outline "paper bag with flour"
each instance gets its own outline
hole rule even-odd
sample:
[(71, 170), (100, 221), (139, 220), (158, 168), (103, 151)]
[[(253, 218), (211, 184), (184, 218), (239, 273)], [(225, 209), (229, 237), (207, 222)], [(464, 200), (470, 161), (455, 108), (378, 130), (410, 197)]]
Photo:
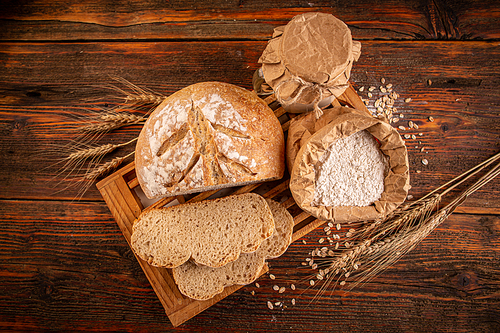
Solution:
[[(303, 210), (320, 219), (342, 223), (372, 220), (386, 216), (399, 206), (406, 198), (409, 188), (409, 167), (407, 151), (405, 145), (398, 132), (389, 124), (379, 119), (371, 117), (364, 112), (345, 107), (332, 107), (324, 110), (324, 115), (318, 120), (312, 112), (300, 116), (292, 120), (289, 129), (286, 151), (287, 163), (291, 175), (290, 184), (290, 190), (296, 202)], [(363, 132), (372, 140), (379, 151), (385, 164), (381, 181), (383, 187), (378, 199), (367, 205), (358, 206), (353, 205), (329, 206), (318, 202), (318, 189), (323, 186), (322, 191), (326, 188), (321, 183), (320, 172), (322, 164), (331, 152), (331, 148), (336, 142)], [(363, 183), (368, 183), (367, 179), (358, 179), (354, 178), (343, 184), (340, 180), (332, 179), (335, 185), (346, 191), (363, 191), (367, 188)], [(353, 177), (356, 177), (354, 169), (363, 167), (367, 170), (375, 170), (375, 166), (354, 164), (349, 165), (350, 161), (343, 161), (343, 167), (348, 166), (353, 168)], [(333, 186), (331, 196), (342, 196), (343, 191), (335, 190)], [(349, 176), (350, 169), (341, 170), (345, 176)]]

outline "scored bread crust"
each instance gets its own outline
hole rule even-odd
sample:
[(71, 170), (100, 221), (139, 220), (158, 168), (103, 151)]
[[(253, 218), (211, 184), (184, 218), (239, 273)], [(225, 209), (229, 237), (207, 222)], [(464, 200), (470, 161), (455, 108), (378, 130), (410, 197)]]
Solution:
[(246, 193), (216, 199), (178, 205), (165, 208), (157, 208), (144, 211), (133, 224), (131, 240), (131, 247), (138, 256), (153, 266), (169, 268), (176, 267), (191, 259), (198, 264), (214, 267), (219, 267), (235, 260), (243, 253), (248, 253), (256, 251), (264, 240), (272, 236), (275, 228), (273, 216), (268, 204), (262, 196), (254, 193)]
[(166, 98), (150, 115), (139, 135), (135, 153), (135, 165), (138, 181), (146, 196), (150, 199), (210, 190), (282, 178), (284, 171), (284, 136), (280, 123), (268, 105), (254, 93), (234, 85), (218, 82), (202, 82), (187, 87)]
[(189, 261), (180, 266), (173, 269), (172, 271), (174, 279), (181, 293), (190, 298), (200, 300), (204, 300), (209, 299), (222, 292), (226, 286), (235, 284), (244, 285), (251, 283), (257, 279), (265, 264), (266, 259), (275, 258), (283, 254), (291, 243), (294, 223), (293, 218), (285, 207), (279, 203), (267, 198), (266, 200), (272, 212), (275, 223), (275, 230), (272, 236), (264, 241), (256, 252), (242, 254), (237, 260), (218, 268), (197, 265), (191, 261)]

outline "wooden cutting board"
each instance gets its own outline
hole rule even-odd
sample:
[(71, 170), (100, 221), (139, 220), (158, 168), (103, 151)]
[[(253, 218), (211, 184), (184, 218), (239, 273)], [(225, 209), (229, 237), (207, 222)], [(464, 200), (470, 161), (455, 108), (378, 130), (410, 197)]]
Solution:
[[(171, 204), (205, 200), (211, 196), (236, 194), (251, 192), (256, 192), (267, 198), (274, 198), (279, 197), (285, 207), (291, 212), (294, 219), (294, 230), (292, 239), (295, 241), (321, 225), (324, 221), (317, 219), (302, 211), (298, 208), (289, 192), (289, 179), (287, 175), (279, 181), (255, 184), (228, 189), (203, 192), (194, 196), (190, 195), (173, 197), (161, 199), (146, 207), (141, 200), (140, 195), (141, 191), (136, 176), (134, 163), (131, 163), (96, 184), (105, 201), (129, 245), (131, 240), (132, 226), (135, 220), (143, 210)], [(191, 299), (182, 295), (175, 284), (171, 270), (152, 266), (145, 261), (136, 256), (138, 261), (164, 308), (167, 315), (173, 326), (178, 326), (231, 294), (242, 287), (238, 285), (226, 287), (222, 293), (209, 300), (201, 301)], [(339, 105), (345, 105), (369, 112), (351, 85), (346, 91), (335, 103)], [(297, 115), (285, 115), (285, 111), (275, 101), (274, 94), (265, 99), (275, 113), (278, 118), (282, 118), (282, 127), (285, 133), (288, 129), (290, 119)], [(260, 274), (264, 274), (268, 269), (267, 265)]]

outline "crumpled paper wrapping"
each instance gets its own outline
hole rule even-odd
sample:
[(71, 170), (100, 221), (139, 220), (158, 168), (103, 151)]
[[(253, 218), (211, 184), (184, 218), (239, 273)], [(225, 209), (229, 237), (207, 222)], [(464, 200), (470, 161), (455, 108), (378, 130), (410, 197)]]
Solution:
[[(291, 177), (290, 182), (290, 190), (296, 202), (303, 210), (320, 219), (342, 223), (373, 220), (384, 217), (405, 201), (410, 186), (409, 181), (409, 167), (407, 151), (406, 147), (398, 132), (389, 124), (379, 119), (368, 116), (365, 112), (345, 107), (335, 107), (324, 110), (324, 114), (320, 119), (316, 119), (312, 112), (291, 120), (288, 136), (286, 151), (287, 162)], [(351, 135), (362, 130), (367, 130), (380, 142), (380, 149), (387, 158), (389, 170), (384, 180), (384, 191), (379, 199), (371, 205), (363, 207), (345, 206), (330, 207), (322, 206), (312, 206), (315, 189), (315, 165), (331, 144), (337, 139)]]
[[(262, 63), (262, 73), (266, 83), (275, 94), (277, 99), (288, 112), (300, 113), (314, 109), (318, 119), (322, 112), (318, 105), (322, 101), (339, 96), (347, 89), (353, 62), (358, 60), (361, 52), (361, 43), (352, 40), (351, 32), (345, 23), (329, 14), (315, 12), (296, 15), (287, 25), (275, 28), (273, 36), (260, 58), (258, 63)], [(269, 91), (266, 87), (262, 84), (261, 92)]]

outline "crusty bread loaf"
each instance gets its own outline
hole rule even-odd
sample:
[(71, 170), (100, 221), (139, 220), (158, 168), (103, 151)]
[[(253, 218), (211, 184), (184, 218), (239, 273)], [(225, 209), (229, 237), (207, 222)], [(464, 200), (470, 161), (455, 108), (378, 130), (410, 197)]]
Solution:
[(144, 211), (134, 223), (131, 239), (131, 245), (136, 254), (141, 258), (154, 266), (170, 268), (177, 267), (192, 258), (196, 263), (213, 267), (219, 267), (237, 259), (241, 253), (247, 253), (256, 251), (263, 241), (271, 236), (275, 229), (273, 217), (270, 208), (263, 197), (254, 193), (239, 194), (222, 198), (178, 205), (165, 208), (153, 209)]
[(193, 299), (204, 300), (208, 299), (222, 292), (225, 286), (236, 284), (242, 285), (254, 282), (265, 265), (265, 259), (275, 258), (283, 254), (286, 250), (291, 242), (294, 222), (293, 218), (285, 208), (280, 204), (271, 200), (267, 200), (273, 214), (276, 229), (272, 237), (264, 241), (261, 245), (258, 250), (252, 253), (243, 254), (235, 261), (231, 262), (224, 266), (219, 268), (213, 268), (205, 266), (201, 266), (189, 261), (178, 267), (172, 270), (174, 278), (181, 293)]
[(150, 199), (248, 184), (282, 178), (284, 170), (284, 136), (280, 123), (269, 106), (254, 93), (231, 84), (216, 82), (204, 82), (189, 86), (171, 95), (152, 112), (139, 135), (135, 155), (135, 165), (138, 181), (146, 196)]

